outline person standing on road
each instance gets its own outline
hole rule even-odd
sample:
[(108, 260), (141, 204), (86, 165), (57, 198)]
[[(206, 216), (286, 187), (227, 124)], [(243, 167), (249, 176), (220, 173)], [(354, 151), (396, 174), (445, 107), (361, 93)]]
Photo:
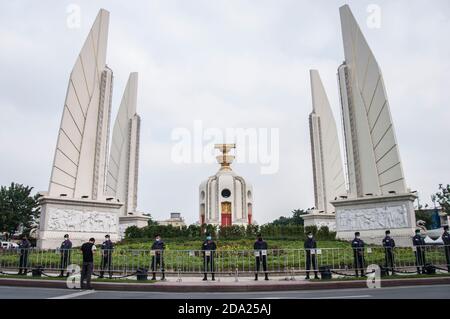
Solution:
[(352, 242), (351, 245), (353, 250), (354, 260), (354, 265), (356, 276), (357, 277), (359, 277), (359, 272), (357, 271), (360, 271), (361, 275), (361, 277), (365, 277), (364, 254), (364, 249), (365, 245), (364, 241), (360, 239), (360, 232), (355, 232), (355, 237)]
[(112, 255), (114, 247), (113, 243), (110, 239), (110, 235), (106, 235), (105, 237), (105, 241), (103, 243), (101, 247), (102, 256), (101, 265), (101, 269), (99, 278), (103, 278), (104, 276), (105, 268), (109, 273), (109, 277), (111, 280), (112, 276), (112, 271), (111, 267), (112, 261)]
[[(91, 285), (91, 277), (93, 272), (94, 264), (94, 254), (96, 250), (95, 242), (95, 238), (90, 238), (88, 242), (84, 243), (81, 247), (82, 255), (83, 258), (81, 276), (81, 289), (93, 289)], [(83, 284), (86, 279), (86, 285)]]
[(420, 233), (420, 229), (415, 230), (415, 235), (412, 239), (414, 248), (415, 248), (415, 255), (417, 271), (418, 274), (423, 274), (426, 272), (425, 271), (424, 267), (426, 262), (425, 249), (425, 242)]
[(213, 281), (215, 280), (214, 267), (214, 256), (216, 248), (217, 248), (215, 243), (210, 235), (207, 235), (206, 240), (202, 245), (203, 256), (204, 262), (204, 276), (203, 280), (206, 281), (207, 279), (207, 272), (211, 272)]
[(318, 275), (317, 266), (317, 256), (316, 254), (317, 244), (311, 231), (307, 233), (307, 238), (304, 243), (304, 247), (306, 251), (306, 275), (305, 279), (308, 280), (310, 279), (310, 275), (311, 263), (314, 271), (314, 279), (319, 279)]
[(256, 262), (256, 266), (255, 281), (259, 280), (258, 279), (258, 275), (260, 268), (260, 264), (262, 260), (263, 270), (265, 274), (265, 280), (269, 280), (267, 270), (267, 253), (268, 245), (266, 241), (264, 241), (261, 234), (258, 234), (257, 239), (254, 244), (255, 256)]
[(382, 240), (382, 244), (384, 248), (385, 252), (385, 266), (387, 275), (389, 275), (389, 271), (391, 271), (392, 275), (394, 274), (394, 253), (395, 243), (394, 239), (390, 237), (390, 230), (386, 230), (385, 234), (386, 234), (385, 238)]
[(151, 248), (152, 252), (152, 256), (151, 267), (153, 273), (152, 275), (152, 279), (150, 280), (156, 280), (156, 269), (160, 268), (161, 269), (162, 275), (161, 280), (165, 280), (164, 259), (164, 253), (165, 245), (161, 238), (162, 237), (158, 233), (155, 237), (155, 240)]
[(442, 235), (442, 239), (444, 244), (444, 248), (446, 260), (447, 267), (449, 274), (450, 272), (450, 239), (449, 226), (447, 225), (448, 226), (444, 226), (444, 231)]
[(28, 239), (26, 235), (23, 235), (21, 241), (19, 245), (20, 252), (19, 263), (19, 271), (18, 275), (27, 275), (28, 261), (29, 251), (31, 247), (31, 244)]
[[(64, 241), (61, 243), (60, 248), (60, 256), (61, 254), (60, 263), (60, 267), (61, 271), (60, 273), (60, 277), (64, 277), (64, 273), (67, 269), (67, 267), (70, 263), (70, 255), (72, 246), (72, 242), (69, 239), (69, 235), (65, 233), (64, 237)], [(67, 272), (67, 276), (69, 275)]]

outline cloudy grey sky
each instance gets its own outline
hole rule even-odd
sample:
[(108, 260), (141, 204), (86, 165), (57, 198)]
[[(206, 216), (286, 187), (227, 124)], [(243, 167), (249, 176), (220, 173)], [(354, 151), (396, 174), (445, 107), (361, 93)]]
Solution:
[[(262, 175), (258, 164), (235, 164), (235, 170), (254, 184), (254, 216), (259, 223), (268, 222), (297, 208), (313, 207), (313, 188), (309, 138), (308, 118), (311, 108), (309, 69), (318, 69), (324, 82), (336, 119), (340, 119), (336, 71), (343, 59), (338, 6), (344, 1), (257, 0), (65, 1), (14, 1), (0, 1), (0, 185), (13, 181), (34, 186), (38, 190), (47, 190), (60, 120), (70, 72), (99, 8), (105, 8), (111, 12), (107, 63), (115, 72), (113, 118), (117, 110), (129, 72), (140, 72), (138, 111), (142, 118), (140, 168), (138, 206), (158, 219), (166, 218), (171, 211), (180, 211), (190, 223), (196, 221), (198, 214), (198, 184), (217, 171), (217, 164), (175, 164), (171, 158), (172, 147), (171, 132), (178, 127), (192, 129), (195, 120), (202, 120), (204, 126), (214, 128), (280, 128), (280, 171), (271, 175)], [(430, 196), (440, 183), (450, 183), (450, 144), (448, 136), (450, 117), (450, 4), (449, 0), (417, 1), (365, 1), (348, 1), (383, 71), (408, 187), (420, 191), (422, 202), (430, 202)], [(67, 28), (67, 7), (72, 4), (78, 5), (82, 11), (80, 28)], [(381, 9), (381, 28), (369, 28), (366, 23), (369, 4), (377, 4)]]

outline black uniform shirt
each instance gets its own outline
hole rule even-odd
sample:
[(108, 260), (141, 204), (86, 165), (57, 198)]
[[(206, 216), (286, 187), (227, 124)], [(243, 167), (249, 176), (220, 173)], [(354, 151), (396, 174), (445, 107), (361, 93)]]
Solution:
[(388, 248), (393, 248), (395, 247), (395, 243), (394, 239), (393, 239), (389, 236), (387, 236), (383, 239), (382, 244), (383, 242), (383, 247)]
[(425, 244), (424, 240), (420, 234), (418, 234), (414, 236), (412, 240), (413, 240), (413, 245), (416, 246), (421, 246), (425, 245)]
[(156, 250), (156, 255), (160, 255), (165, 248), (165, 245), (163, 241), (161, 240), (159, 241), (155, 241), (152, 246), (151, 248), (152, 250)]
[(71, 249), (72, 248), (72, 244), (70, 240), (68, 239), (64, 240), (61, 244), (60, 249), (63, 250)]
[(365, 244), (364, 244), (363, 240), (362, 240), (358, 238), (354, 238), (354, 239), (351, 244), (352, 247), (355, 251), (362, 252)]
[(105, 241), (104, 241), (101, 247), (102, 250), (104, 250), (108, 251), (113, 250), (114, 246), (111, 240), (107, 240)]
[(210, 250), (215, 251), (216, 249), (216, 245), (214, 241), (210, 241), (206, 240), (202, 245), (202, 250), (205, 251), (212, 251)]
[(314, 238), (307, 238), (304, 243), (304, 248), (307, 249), (313, 249), (317, 248), (317, 244)]
[(255, 241), (254, 245), (254, 249), (257, 250), (266, 250), (268, 249), (268, 245), (266, 241), (262, 240), (259, 240)]
[(25, 239), (20, 242), (19, 247), (21, 249), (23, 249), (23, 253), (24, 252), (31, 247), (31, 243), (26, 239)]
[(445, 246), (450, 245), (450, 233), (446, 231), (445, 230), (442, 236), (442, 239), (444, 243)]

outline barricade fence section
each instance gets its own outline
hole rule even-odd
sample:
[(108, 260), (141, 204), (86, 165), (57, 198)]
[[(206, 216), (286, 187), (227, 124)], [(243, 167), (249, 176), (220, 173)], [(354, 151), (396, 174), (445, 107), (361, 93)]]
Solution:
[[(380, 247), (367, 247), (359, 251), (351, 248), (286, 249), (273, 249), (257, 251), (253, 250), (219, 250), (213, 251), (191, 250), (166, 250), (162, 251), (148, 250), (126, 250), (122, 249), (106, 250), (97, 250), (94, 255), (94, 274), (117, 277), (135, 275), (138, 270), (161, 274), (196, 275), (212, 272), (224, 275), (237, 275), (253, 274), (258, 270), (262, 273), (266, 272), (272, 274), (301, 274), (309, 271), (317, 271), (323, 266), (336, 273), (351, 274), (358, 268), (363, 268), (373, 264), (400, 273), (416, 272), (427, 266), (431, 265), (436, 269), (444, 271), (450, 271), (450, 246), (438, 246), (434, 245), (392, 249)], [(82, 253), (79, 249), (59, 250), (19, 249), (0, 249), (0, 271), (4, 274), (12, 274), (17, 271), (26, 272), (39, 268), (49, 275), (66, 274), (67, 267), (74, 264), (82, 266)]]

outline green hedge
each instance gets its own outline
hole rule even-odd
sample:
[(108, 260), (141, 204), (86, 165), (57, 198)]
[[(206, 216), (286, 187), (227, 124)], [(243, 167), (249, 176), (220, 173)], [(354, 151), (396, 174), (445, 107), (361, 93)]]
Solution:
[(257, 234), (261, 233), (264, 238), (293, 239), (301, 239), (305, 238), (307, 232), (311, 231), (317, 240), (335, 240), (336, 236), (336, 232), (331, 232), (326, 226), (319, 229), (315, 226), (304, 227), (299, 225), (274, 225), (269, 224), (260, 226), (257, 225), (241, 226), (234, 225), (227, 227), (223, 227), (211, 225), (200, 226), (196, 225), (185, 226), (181, 228), (177, 228), (172, 226), (150, 225), (143, 228), (132, 226), (127, 228), (125, 234), (125, 239), (153, 239), (157, 233), (165, 238), (204, 239), (206, 234), (211, 234), (214, 238), (229, 239), (252, 239), (256, 238)]

